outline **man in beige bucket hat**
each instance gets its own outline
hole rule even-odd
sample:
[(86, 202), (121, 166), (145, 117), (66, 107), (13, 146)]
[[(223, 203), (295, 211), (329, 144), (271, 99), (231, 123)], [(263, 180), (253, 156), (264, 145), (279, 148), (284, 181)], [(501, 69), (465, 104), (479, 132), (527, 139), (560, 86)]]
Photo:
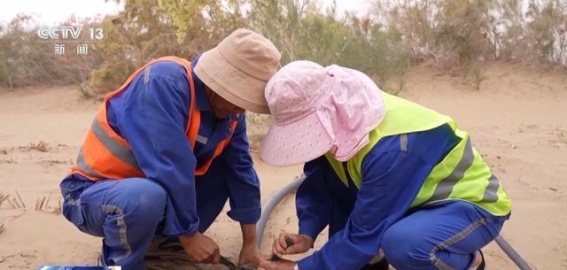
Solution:
[(61, 181), (60, 188), (64, 198), (63, 215), (81, 231), (90, 235), (103, 238), (101, 262), (105, 265), (120, 265), (124, 269), (145, 269), (147, 262), (174, 259), (177, 266), (183, 262), (218, 263), (221, 259), (218, 244), (203, 234), (218, 216), (229, 198), (231, 208), (227, 215), (241, 225), (243, 243), (238, 263), (258, 266), (260, 254), (256, 244), (256, 223), (261, 213), (259, 182), (249, 150), (244, 112), (249, 111), (265, 114), (269, 112), (264, 95), (266, 83), (280, 66), (280, 53), (272, 43), (261, 35), (248, 29), (237, 29), (216, 46), (191, 61), (177, 57), (165, 57), (154, 60), (141, 67), (120, 87), (107, 95), (87, 134), (70, 173)]

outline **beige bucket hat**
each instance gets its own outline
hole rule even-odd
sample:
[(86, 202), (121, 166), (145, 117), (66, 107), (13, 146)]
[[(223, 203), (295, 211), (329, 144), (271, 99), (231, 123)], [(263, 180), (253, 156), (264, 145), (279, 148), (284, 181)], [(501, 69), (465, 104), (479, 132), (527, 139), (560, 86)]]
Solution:
[(215, 47), (203, 53), (194, 69), (195, 74), (213, 91), (226, 100), (248, 111), (264, 114), (270, 114), (265, 97), (264, 92), (267, 82), (277, 71), (280, 66), (281, 54), (273, 43), (260, 34), (248, 29), (241, 28), (236, 30), (224, 39)]

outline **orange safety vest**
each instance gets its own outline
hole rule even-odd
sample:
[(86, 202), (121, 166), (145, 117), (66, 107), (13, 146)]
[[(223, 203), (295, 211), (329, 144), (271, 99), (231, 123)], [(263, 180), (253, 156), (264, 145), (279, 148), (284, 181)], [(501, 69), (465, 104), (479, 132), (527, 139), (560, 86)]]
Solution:
[[(201, 121), (200, 116), (200, 112), (195, 106), (196, 99), (192, 72), (191, 63), (185, 59), (171, 56), (156, 59), (149, 62), (134, 72), (121, 87), (104, 96), (103, 103), (89, 129), (79, 152), (76, 162), (71, 168), (71, 172), (79, 174), (93, 181), (104, 179), (120, 179), (132, 177), (144, 177), (145, 175), (139, 167), (135, 158), (127, 141), (116, 133), (112, 129), (107, 120), (107, 104), (110, 99), (123, 91), (137, 75), (150, 65), (159, 61), (172, 61), (180, 64), (185, 67), (190, 86), (191, 102), (189, 109), (189, 114), (186, 134), (192, 148), (194, 149)], [(195, 169), (195, 175), (199, 176), (205, 174), (213, 161), (224, 149), (231, 139), (232, 134), (218, 144), (212, 156), (202, 166)], [(236, 119), (230, 123), (231, 132), (235, 130), (237, 123)]]

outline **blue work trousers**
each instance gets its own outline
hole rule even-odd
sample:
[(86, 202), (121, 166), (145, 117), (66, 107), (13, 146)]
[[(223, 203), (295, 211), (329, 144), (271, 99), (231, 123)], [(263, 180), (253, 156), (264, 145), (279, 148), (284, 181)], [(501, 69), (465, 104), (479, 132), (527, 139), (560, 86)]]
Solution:
[[(167, 193), (161, 186), (150, 180), (143, 178), (132, 178), (117, 180), (103, 180), (95, 182), (87, 181), (70, 177), (61, 182), (60, 187), (65, 200), (63, 206), (63, 215), (81, 231), (91, 235), (103, 238), (102, 252), (104, 263), (108, 265), (120, 265), (125, 270), (145, 268), (144, 257), (153, 239), (157, 236), (162, 236), (159, 229), (165, 213)], [(214, 169), (205, 175), (195, 179), (197, 210), (200, 220), (199, 232), (205, 232), (219, 215), (227, 201), (229, 194), (223, 170)]]
[(470, 269), (476, 252), (487, 245), (498, 236), (507, 217), (498, 217), (471, 203), (463, 201), (453, 201), (435, 204), (418, 210), (410, 214), (387, 229), (382, 240), (381, 246), (388, 261), (397, 269), (419, 270), (440, 269)]
[[(389, 264), (399, 270), (468, 269), (472, 262), (476, 252), (495, 239), (500, 232), (504, 223), (509, 217), (498, 217), (469, 202), (455, 200), (440, 202), (408, 212), (406, 216), (391, 226), (385, 231), (380, 245)], [(354, 206), (356, 195), (353, 191), (348, 189), (338, 181), (333, 181), (337, 183), (330, 186), (330, 192), (334, 194), (335, 201), (333, 205), (333, 216), (329, 226), (329, 237), (343, 229)]]

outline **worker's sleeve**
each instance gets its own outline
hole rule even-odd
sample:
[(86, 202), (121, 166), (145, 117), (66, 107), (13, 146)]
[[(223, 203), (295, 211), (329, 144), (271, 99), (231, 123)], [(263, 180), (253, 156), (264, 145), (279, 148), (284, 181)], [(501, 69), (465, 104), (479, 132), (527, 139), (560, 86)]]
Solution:
[(299, 234), (304, 234), (310, 236), (315, 241), (320, 233), (329, 223), (332, 215), (331, 208), (332, 202), (329, 197), (329, 193), (325, 183), (325, 175), (324, 171), (326, 167), (326, 161), (324, 156), (315, 160), (308, 162), (304, 165), (304, 171), (305, 179), (298, 188), (296, 195), (296, 209), (299, 222)]
[(163, 234), (172, 235), (194, 234), (199, 228), (199, 219), (197, 213), (194, 180), (194, 171), (196, 164), (196, 159), (185, 133), (188, 115), (188, 105), (190, 101), (188, 86), (186, 80), (179, 68), (175, 68), (161, 64), (155, 64), (152, 68), (151, 73), (142, 75), (146, 77), (136, 79), (132, 82), (129, 100), (123, 107), (117, 118), (118, 128), (129, 143), (140, 167), (147, 177), (162, 186), (167, 193), (167, 200)]
[(363, 180), (354, 207), (344, 229), (334, 234), (322, 248), (299, 262), (299, 269), (304, 270), (327, 269), (360, 269), (372, 259), (378, 252), (385, 229), (403, 217), (410, 206), (421, 185), (431, 169), (431, 165), (426, 165), (422, 160), (403, 151), (395, 151), (376, 154), (370, 152), (363, 162), (362, 169)]
[(251, 224), (255, 223), (259, 220), (261, 212), (260, 189), (258, 176), (253, 166), (253, 161), (249, 151), (249, 143), (246, 130), (246, 119), (244, 113), (240, 117), (235, 131), (230, 142), (225, 149), (222, 155), (226, 166), (227, 180), (229, 191), (229, 202), (232, 208), (227, 214), (234, 220), (246, 224)]

